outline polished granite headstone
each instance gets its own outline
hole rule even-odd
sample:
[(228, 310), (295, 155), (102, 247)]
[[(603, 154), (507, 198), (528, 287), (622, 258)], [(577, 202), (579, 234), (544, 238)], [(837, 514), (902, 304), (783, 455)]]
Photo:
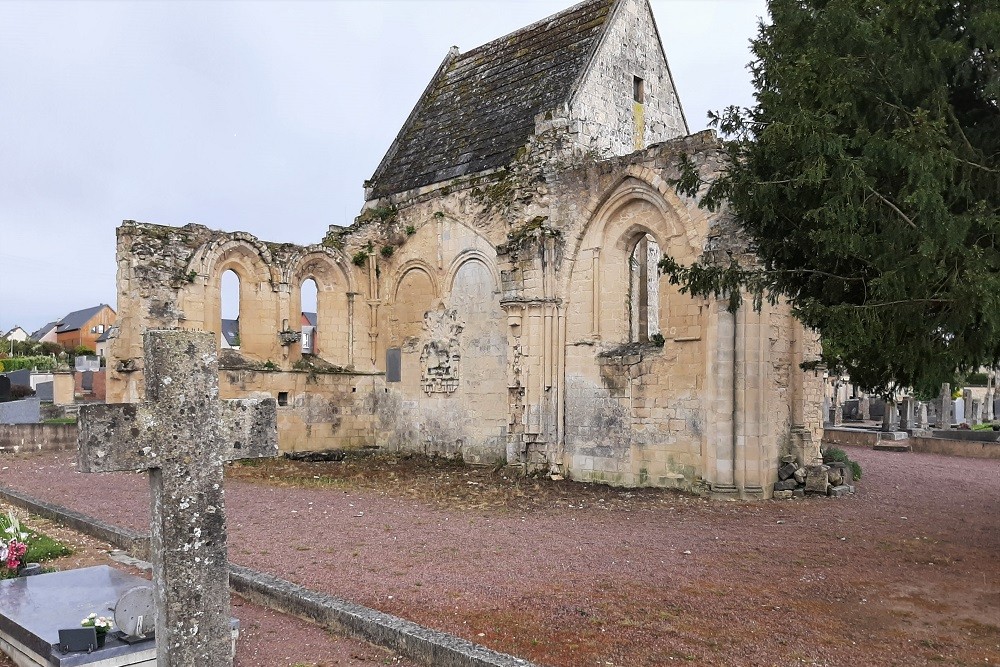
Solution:
[(40, 665), (48, 667), (71, 667), (96, 663), (110, 667), (133, 665), (155, 664), (155, 645), (152, 641), (145, 644), (129, 645), (115, 639), (112, 633), (107, 636), (105, 647), (91, 653), (61, 653), (57, 647), (59, 629), (79, 628), (82, 619), (91, 613), (111, 617), (116, 601), (128, 590), (139, 585), (148, 585), (148, 581), (107, 566), (97, 566), (0, 581), (0, 646), (21, 667)]

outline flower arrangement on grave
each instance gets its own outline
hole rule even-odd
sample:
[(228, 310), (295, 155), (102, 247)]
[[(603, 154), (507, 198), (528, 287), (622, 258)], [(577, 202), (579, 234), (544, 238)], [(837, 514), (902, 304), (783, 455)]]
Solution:
[(7, 516), (0, 516), (0, 564), (14, 573), (25, 564), (24, 559), (28, 549), (28, 533), (22, 529), (19, 519), (14, 515), (13, 510), (8, 510)]
[(108, 617), (99, 616), (95, 613), (91, 613), (81, 621), (81, 627), (93, 627), (95, 630), (99, 639), (108, 633), (113, 628), (113, 619)]

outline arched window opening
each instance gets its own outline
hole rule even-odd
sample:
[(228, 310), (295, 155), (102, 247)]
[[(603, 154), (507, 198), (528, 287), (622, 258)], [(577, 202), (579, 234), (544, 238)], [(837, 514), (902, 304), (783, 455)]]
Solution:
[(637, 241), (629, 260), (629, 288), (630, 342), (648, 342), (654, 336), (660, 333), (659, 318), (659, 283), (658, 264), (661, 257), (660, 248), (651, 235), (645, 234)]
[(240, 349), (240, 280), (238, 274), (232, 270), (227, 270), (222, 274), (220, 299), (221, 307), (221, 327), (220, 342), (222, 348)]
[(303, 354), (317, 354), (318, 301), (318, 287), (315, 279), (309, 278), (300, 285), (300, 304), (301, 310), (300, 315), (301, 335), (301, 350)]

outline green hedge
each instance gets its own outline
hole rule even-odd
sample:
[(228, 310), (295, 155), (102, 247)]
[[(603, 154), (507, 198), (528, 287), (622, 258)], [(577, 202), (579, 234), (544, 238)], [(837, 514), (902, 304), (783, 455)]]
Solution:
[(16, 357), (0, 360), (0, 372), (9, 372), (24, 369), (28, 369), (37, 368), (39, 370), (51, 370), (55, 365), (55, 360), (48, 356), (31, 356), (29, 357)]

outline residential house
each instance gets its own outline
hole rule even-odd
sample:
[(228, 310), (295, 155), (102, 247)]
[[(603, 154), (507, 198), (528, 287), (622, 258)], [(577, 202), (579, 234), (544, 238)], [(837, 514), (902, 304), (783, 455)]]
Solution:
[(98, 339), (116, 322), (116, 312), (108, 304), (99, 304), (99, 305), (70, 313), (57, 323), (56, 334), (56, 341), (61, 345), (70, 349), (83, 346), (96, 351)]
[(31, 334), (30, 338), (34, 341), (39, 343), (46, 342), (56, 343), (57, 339), (56, 328), (57, 330), (58, 321), (53, 321), (46, 324)]
[(9, 341), (23, 342), (30, 338), (30, 334), (21, 327), (16, 325), (13, 328), (3, 335), (3, 338)]
[(239, 318), (235, 319), (221, 319), (221, 347), (224, 349), (240, 349)]
[(317, 313), (313, 312), (301, 312), (301, 350), (303, 354), (315, 354), (314, 344), (317, 321)]

